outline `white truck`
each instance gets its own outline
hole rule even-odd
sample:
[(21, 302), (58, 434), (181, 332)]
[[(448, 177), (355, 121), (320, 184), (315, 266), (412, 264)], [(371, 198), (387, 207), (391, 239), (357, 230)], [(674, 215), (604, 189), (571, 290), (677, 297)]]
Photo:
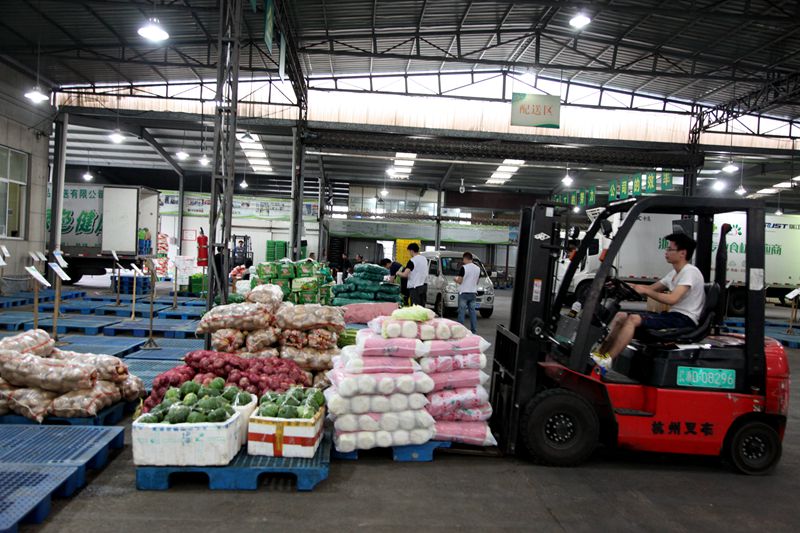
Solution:
[[(659, 280), (668, 272), (669, 266), (663, 257), (667, 244), (663, 237), (672, 233), (674, 215), (647, 214), (640, 217), (639, 223), (634, 225), (615, 263), (617, 274), (623, 280), (636, 283), (651, 283)], [(800, 285), (800, 264), (795, 259), (800, 256), (800, 216), (790, 215), (767, 215), (765, 231), (765, 283), (767, 296), (782, 299), (786, 294)], [(730, 223), (733, 228), (727, 237), (728, 256), (727, 269), (727, 278), (730, 284), (728, 296), (728, 313), (739, 317), (744, 314), (746, 297), (744, 289), (746, 227), (744, 214), (731, 213), (716, 216), (714, 220), (714, 251), (719, 238), (719, 228), (724, 223)], [(573, 279), (570, 289), (581, 300), (599, 266), (599, 253), (590, 254)], [(606, 238), (600, 237), (598, 246), (593, 247), (600, 252), (610, 244)], [(611, 220), (615, 232), (620, 220)]]
[[(111, 251), (116, 251), (124, 267), (133, 262), (138, 262), (143, 258), (139, 246), (139, 228), (150, 231), (154, 250), (159, 228), (159, 194), (157, 190), (135, 186), (108, 186), (65, 183), (62, 216), (61, 249), (69, 265), (68, 272), (74, 284), (84, 275), (96, 275), (105, 274), (107, 268), (112, 268), (115, 263)], [(49, 232), (51, 216), (48, 208), (47, 227)], [(50, 204), (50, 190), (48, 190), (48, 207)]]

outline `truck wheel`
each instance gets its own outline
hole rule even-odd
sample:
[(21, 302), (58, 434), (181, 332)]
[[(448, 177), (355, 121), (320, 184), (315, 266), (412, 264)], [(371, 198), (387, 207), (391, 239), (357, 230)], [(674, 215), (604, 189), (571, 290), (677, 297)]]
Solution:
[(481, 308), (479, 310), (481, 317), (485, 318), (489, 318), (491, 317), (493, 312), (493, 308)]
[(596, 412), (589, 402), (574, 392), (559, 388), (547, 390), (538, 394), (529, 402), (523, 416), (521, 429), (525, 446), (538, 462), (554, 466), (575, 466), (586, 460), (593, 452), (598, 442), (599, 432), (599, 422)]
[(586, 280), (580, 283), (577, 287), (575, 291), (575, 301), (580, 302), (582, 305), (585, 301), (586, 296), (590, 287), (591, 281)]
[(770, 473), (776, 466), (781, 456), (782, 448), (779, 436), (775, 429), (763, 422), (753, 421), (745, 424), (738, 428), (729, 440), (727, 453), (736, 470), (746, 475), (764, 475)]
[(731, 289), (728, 295), (728, 315), (740, 317), (745, 315), (746, 309), (746, 291), (739, 289)]
[(437, 295), (434, 307), (434, 312), (440, 317), (445, 317), (445, 311), (444, 302), (441, 294)]

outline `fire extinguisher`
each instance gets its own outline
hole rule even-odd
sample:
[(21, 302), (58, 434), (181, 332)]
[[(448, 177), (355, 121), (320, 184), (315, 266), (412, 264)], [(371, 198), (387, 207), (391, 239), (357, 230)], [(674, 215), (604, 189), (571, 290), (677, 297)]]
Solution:
[(204, 267), (208, 267), (208, 237), (204, 233), (202, 228), (200, 228), (200, 233), (197, 238), (197, 266)]

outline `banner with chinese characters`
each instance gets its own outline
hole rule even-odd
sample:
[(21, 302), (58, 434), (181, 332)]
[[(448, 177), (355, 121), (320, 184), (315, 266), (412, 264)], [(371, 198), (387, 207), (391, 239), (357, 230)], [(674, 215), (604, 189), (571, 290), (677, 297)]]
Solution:
[(629, 195), (629, 190), (628, 188), (629, 182), (627, 177), (620, 179), (619, 199), (622, 200), (627, 199)]
[(560, 97), (547, 95), (518, 93), (512, 93), (511, 125), (516, 126), (553, 128), (560, 128)]
[(587, 198), (587, 206), (591, 207), (595, 205), (596, 205), (596, 188), (597, 187), (593, 186), (588, 189)]
[(633, 196), (641, 196), (642, 192), (641, 183), (641, 174), (635, 174), (632, 179), (632, 184), (633, 186), (631, 191)]
[(661, 180), (661, 191), (669, 191), (673, 190), (673, 183), (672, 174), (667, 172), (663, 172)]
[[(96, 185), (82, 185), (66, 183), (64, 187), (64, 191), (62, 211), (62, 225), (61, 244), (62, 248), (71, 247), (101, 248), (102, 226), (102, 211), (103, 187)], [(46, 213), (46, 228), (49, 233), (51, 221), (51, 210), (48, 206)], [(51, 206), (51, 190), (48, 185), (47, 196), (47, 205)]]
[(656, 172), (647, 172), (646, 175), (645, 189), (645, 193), (656, 193), (657, 191)]
[(577, 191), (571, 191), (569, 194), (569, 205), (573, 206), (577, 205), (578, 198), (578, 194)]
[(619, 188), (619, 184), (617, 180), (611, 180), (609, 183), (609, 188), (608, 201), (611, 202), (618, 200)]
[(578, 191), (578, 200), (577, 205), (582, 207), (586, 206), (586, 189), (582, 189)]
[[(236, 194), (233, 200), (233, 219), (240, 219), (277, 220), (289, 221), (291, 216), (292, 199), (246, 196)], [(201, 217), (208, 218), (210, 208), (210, 194), (204, 193), (187, 192), (184, 199), (183, 216)], [(179, 195), (177, 191), (161, 190), (160, 195), (160, 215), (176, 216), (178, 212)], [(305, 199), (303, 209), (303, 219), (316, 219), (318, 212), (318, 200)]]

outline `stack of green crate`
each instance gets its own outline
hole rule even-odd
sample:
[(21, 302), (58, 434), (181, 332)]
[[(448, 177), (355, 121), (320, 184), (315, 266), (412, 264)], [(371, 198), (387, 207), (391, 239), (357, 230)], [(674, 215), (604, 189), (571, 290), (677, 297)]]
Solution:
[(288, 244), (286, 241), (268, 240), (266, 243), (266, 261), (277, 261), (286, 257), (288, 253)]
[(189, 292), (194, 295), (202, 295), (206, 291), (208, 284), (208, 276), (203, 274), (198, 273), (190, 276)]

